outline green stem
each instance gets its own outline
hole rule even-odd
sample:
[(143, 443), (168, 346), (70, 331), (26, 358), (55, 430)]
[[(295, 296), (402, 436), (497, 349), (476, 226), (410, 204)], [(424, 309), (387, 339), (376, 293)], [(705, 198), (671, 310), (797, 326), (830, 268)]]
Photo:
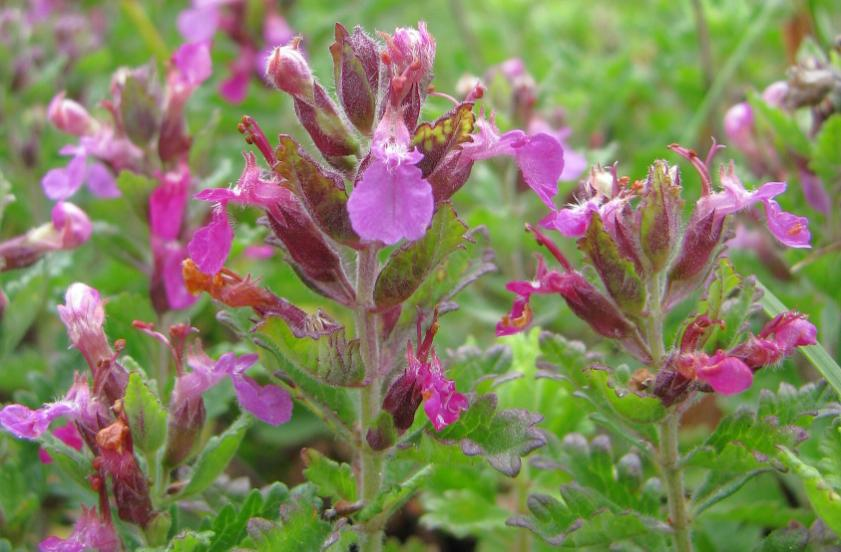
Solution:
[(692, 545), (690, 531), (690, 525), (682, 471), (679, 465), (679, 453), (678, 442), (680, 414), (677, 410), (671, 412), (661, 424), (660, 433), (660, 463), (666, 486), (669, 509), (669, 519), (674, 532), (673, 536), (676, 550), (680, 552), (692, 552)]
[[(382, 483), (382, 455), (368, 446), (365, 437), (367, 429), (373, 425), (380, 407), (380, 402), (379, 343), (376, 318), (372, 311), (374, 305), (373, 294), (378, 268), (377, 248), (370, 246), (357, 253), (356, 306), (355, 312), (357, 334), (360, 340), (360, 350), (365, 369), (367, 385), (361, 389), (359, 416), (359, 437), (356, 443), (357, 448), (358, 482), (363, 502), (370, 503), (379, 494)], [(381, 521), (375, 518), (361, 525), (359, 543), (361, 552), (378, 552), (382, 550), (383, 534)]]
[(146, 12), (142, 5), (136, 0), (122, 0), (121, 5), (123, 10), (131, 20), (135, 28), (159, 63), (163, 65), (169, 58), (169, 53), (165, 42)]
[[(687, 502), (680, 459), (678, 438), (679, 434), (680, 410), (672, 409), (660, 425), (659, 462), (667, 492), (669, 512), (669, 520), (674, 531), (673, 537), (676, 552), (692, 552), (692, 547)], [(652, 365), (658, 372), (662, 369), (665, 358), (665, 349), (663, 337), (663, 330), (665, 315), (662, 309), (662, 297), (663, 283), (659, 275), (655, 275), (648, 282), (648, 316), (646, 320), (645, 331), (649, 348), (652, 355)]]

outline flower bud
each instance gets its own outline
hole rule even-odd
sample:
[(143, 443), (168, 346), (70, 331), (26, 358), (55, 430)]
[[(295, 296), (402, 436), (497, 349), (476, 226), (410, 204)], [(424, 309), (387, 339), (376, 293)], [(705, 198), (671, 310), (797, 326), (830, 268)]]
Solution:
[(746, 102), (741, 102), (730, 107), (726, 113), (724, 119), (724, 127), (725, 133), (731, 143), (741, 150), (747, 147), (753, 147), (753, 142), (754, 118), (751, 106)]
[(376, 102), (379, 90), (379, 78), (381, 61), (375, 41), (357, 26), (350, 35), (346, 28), (337, 23), (335, 29), (335, 41), (330, 47), (334, 65), (334, 74), (337, 96), (344, 111), (351, 123), (363, 134), (370, 134), (375, 116)]
[(617, 473), (619, 481), (625, 487), (635, 489), (642, 483), (643, 470), (641, 461), (639, 456), (633, 452), (629, 452), (622, 457), (617, 464)]
[(640, 244), (648, 264), (653, 272), (658, 272), (665, 266), (671, 255), (680, 233), (682, 202), (680, 195), (681, 188), (677, 168), (670, 169), (665, 161), (658, 161), (651, 167), (642, 196), (640, 207)]
[(86, 134), (91, 131), (95, 124), (94, 120), (83, 106), (73, 100), (66, 98), (64, 90), (53, 98), (49, 104), (47, 113), (48, 119), (56, 128), (68, 134), (76, 136), (81, 136)]
[(298, 99), (310, 104), (314, 103), (314, 77), (307, 61), (300, 50), (301, 37), (296, 37), (289, 45), (276, 47), (268, 57), (265, 70), (267, 80), (279, 89)]
[(95, 460), (95, 464), (106, 474), (111, 477), (113, 495), (120, 518), (145, 528), (153, 516), (153, 509), (149, 495), (149, 490), (145, 474), (141, 470), (134, 455), (130, 430), (128, 425), (123, 419), (119, 419), (98, 432), (96, 439), (100, 454)]
[(168, 421), (167, 443), (163, 462), (172, 469), (190, 458), (205, 421), (206, 411), (201, 396), (179, 398), (174, 393)]
[(667, 308), (684, 298), (696, 288), (706, 277), (716, 260), (725, 236), (724, 228), (725, 216), (719, 216), (714, 210), (699, 216), (697, 207), (685, 231), (680, 251), (669, 269), (666, 299), (665, 303)]
[(782, 110), (786, 104), (786, 99), (789, 92), (789, 84), (785, 81), (777, 81), (766, 87), (762, 94), (762, 98), (768, 105)]
[(407, 369), (391, 386), (387, 392), (382, 406), (384, 411), (389, 412), (393, 418), (395, 427), (401, 434), (413, 424), (415, 414), (422, 400), (422, 383), (416, 373)]
[(92, 233), (92, 224), (85, 212), (75, 205), (68, 202), (59, 202), (53, 208), (51, 212), (52, 223), (55, 228), (61, 235), (61, 249), (72, 249), (78, 247), (86, 242), (90, 237)]

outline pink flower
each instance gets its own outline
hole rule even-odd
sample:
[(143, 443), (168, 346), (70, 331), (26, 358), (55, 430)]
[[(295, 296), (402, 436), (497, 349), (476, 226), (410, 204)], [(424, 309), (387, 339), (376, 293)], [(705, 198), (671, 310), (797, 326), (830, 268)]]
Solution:
[(763, 327), (759, 335), (760, 338), (767, 338), (773, 335), (773, 341), (782, 351), (784, 355), (790, 355), (798, 347), (817, 344), (817, 328), (801, 314), (793, 311), (788, 311), (777, 316)]
[(567, 144), (567, 140), (572, 131), (570, 128), (566, 127), (555, 130), (544, 120), (540, 118), (533, 118), (528, 125), (528, 133), (532, 135), (543, 133), (553, 136), (560, 144), (563, 151), (563, 170), (559, 176), (559, 180), (564, 181), (576, 181), (584, 172), (588, 167), (587, 159), (583, 154), (570, 148)]
[(619, 185), (614, 170), (609, 170), (597, 166), (592, 168), (586, 181), (583, 185), (586, 196), (577, 203), (561, 209), (555, 209), (540, 222), (541, 226), (559, 231), (563, 235), (567, 237), (579, 237), (584, 235), (588, 229), (593, 214), (598, 213), (610, 234), (614, 234), (617, 218), (633, 193), (625, 190), (619, 190)]
[(4, 407), (0, 412), (0, 424), (8, 431), (19, 438), (33, 440), (41, 436), (55, 419), (64, 417), (70, 421), (77, 422), (83, 426), (94, 430), (98, 427), (100, 419), (106, 420), (108, 416), (108, 410), (92, 395), (86, 380), (83, 376), (76, 374), (74, 378), (74, 383), (62, 399), (58, 401), (45, 404), (35, 411), (21, 404), (11, 404)]
[(172, 54), (172, 63), (175, 71), (170, 73), (169, 80), (171, 84), (175, 83), (193, 90), (209, 78), (212, 72), (212, 63), (210, 55), (210, 46), (209, 41), (203, 41), (183, 44)]
[(428, 181), (422, 177), (422, 170), (416, 165), (424, 156), (411, 146), (409, 132), (397, 111), (389, 107), (374, 134), (369, 160), (349, 199), (347, 206), (354, 231), (365, 240), (377, 240), (391, 245), (402, 239), (415, 240), (423, 236), (432, 218), (434, 203), (432, 188)]
[[(61, 441), (70, 447), (78, 451), (82, 449), (84, 443), (81, 436), (76, 428), (76, 425), (72, 422), (67, 422), (66, 424), (53, 429), (52, 434)], [(45, 449), (40, 448), (38, 452), (39, 458), (43, 464), (47, 464), (52, 463), (53, 459)]]
[(737, 394), (749, 388), (753, 380), (753, 372), (743, 361), (736, 357), (730, 356), (720, 350), (710, 357), (703, 353), (696, 353), (696, 360), (695, 371), (697, 378), (707, 383), (718, 393), (725, 395)]
[(55, 127), (65, 133), (77, 136), (81, 136), (88, 133), (96, 124), (87, 111), (83, 106), (73, 100), (66, 98), (64, 90), (55, 96), (49, 104), (47, 113), (48, 119)]
[(456, 391), (454, 382), (445, 377), (441, 364), (434, 350), (431, 350), (431, 362), (420, 367), (419, 375), (421, 379), (421, 393), (424, 400), (424, 411), (436, 430), (439, 431), (458, 420), (462, 411), (467, 410), (468, 406), (467, 398), (462, 394)]
[(45, 194), (50, 200), (64, 200), (75, 194), (84, 182), (92, 194), (98, 197), (107, 198), (113, 198), (121, 195), (113, 176), (108, 168), (100, 162), (88, 162), (88, 152), (84, 146), (67, 146), (61, 150), (62, 155), (73, 155), (70, 161), (65, 168), (57, 168), (49, 170), (40, 181)]
[(556, 138), (546, 133), (538, 133), (530, 136), (521, 130), (513, 130), (500, 135), (492, 120), (480, 118), (475, 122), (479, 132), (473, 136), (473, 142), (462, 145), (461, 163), (501, 156), (510, 156), (514, 157), (526, 182), (547, 206), (554, 207), (553, 198), (557, 193), (557, 184), (564, 167), (564, 150)]
[(239, 179), (233, 188), (212, 188), (203, 190), (195, 195), (196, 199), (215, 203), (209, 224), (196, 231), (188, 246), (188, 253), (204, 273), (213, 274), (220, 270), (228, 256), (233, 238), (233, 231), (226, 213), (228, 203), (260, 207), (269, 210), (273, 209), (278, 202), (290, 200), (291, 192), (280, 186), (277, 181), (263, 179), (254, 154), (249, 152), (244, 154), (245, 166)]
[(798, 216), (781, 210), (780, 205), (775, 201), (770, 199), (762, 202), (765, 208), (767, 225), (770, 232), (783, 244), (795, 248), (811, 248), (810, 242), (811, 236), (808, 226), (809, 220), (805, 217)]
[(415, 83), (423, 81), (431, 72), (436, 52), (436, 44), (434, 39), (427, 30), (425, 22), (421, 21), (418, 25), (417, 29), (401, 27), (396, 29), (393, 35), (386, 37), (388, 55), (393, 67), (393, 75), (404, 75), (411, 81)]
[(235, 104), (241, 103), (246, 97), (249, 83), (253, 69), (255, 53), (251, 47), (242, 47), (238, 56), (229, 67), (230, 71), (229, 77), (219, 84), (219, 92), (222, 97), (229, 102)]
[(279, 89), (304, 102), (311, 104), (315, 101), (314, 96), (314, 78), (310, 67), (300, 48), (301, 38), (297, 37), (287, 45), (275, 47), (266, 60), (265, 73), (267, 81)]
[(245, 371), (258, 361), (258, 355), (245, 355), (238, 357), (233, 353), (225, 353), (215, 362), (200, 350), (188, 355), (188, 363), (193, 370), (177, 378), (172, 398), (173, 409), (178, 409), (178, 405), (200, 399), (202, 394), (228, 376), (234, 387), (240, 405), (259, 419), (272, 425), (280, 425), (290, 420), (292, 412), (292, 402), (287, 392), (280, 387), (270, 384), (261, 386), (251, 378), (245, 375)]
[(122, 549), (120, 541), (108, 517), (100, 517), (94, 508), (87, 509), (83, 505), (81, 516), (75, 525), (72, 533), (68, 538), (64, 539), (54, 536), (48, 538), (40, 543), (39, 552), (82, 552), (86, 550), (95, 550), (99, 552), (116, 552)]
[(220, 21), (219, 6), (223, 4), (223, 1), (194, 1), (192, 8), (180, 12), (177, 18), (177, 27), (182, 36), (191, 42), (203, 42), (211, 39), (217, 30)]
[(187, 203), (191, 178), (189, 168), (185, 165), (176, 170), (157, 175), (159, 184), (149, 197), (149, 218), (150, 230), (153, 235), (165, 239), (177, 239), (180, 233), (183, 218)]
[(68, 202), (60, 202), (55, 205), (51, 211), (52, 224), (55, 230), (61, 236), (60, 241), (60, 249), (72, 249), (80, 246), (86, 242), (90, 237), (92, 233), (92, 225), (90, 220), (86, 214), (79, 208), (73, 204)]

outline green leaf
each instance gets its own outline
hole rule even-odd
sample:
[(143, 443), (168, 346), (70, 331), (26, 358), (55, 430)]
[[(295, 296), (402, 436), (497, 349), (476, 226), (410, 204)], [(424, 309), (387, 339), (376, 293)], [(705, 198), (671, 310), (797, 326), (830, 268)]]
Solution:
[(284, 552), (317, 551), (322, 549), (332, 532), (332, 525), (321, 519), (317, 506), (303, 498), (299, 498), (295, 503), (281, 508), (281, 521), (255, 537), (257, 552)]
[[(820, 344), (816, 344), (798, 348), (829, 383), (834, 389), (838, 396), (841, 396), (841, 368), (838, 364)], [(763, 309), (769, 317), (774, 317), (789, 310), (765, 285), (757, 280), (757, 285), (763, 292), (761, 303)]]
[(204, 552), (221, 552), (234, 549), (240, 544), (247, 535), (248, 522), (253, 518), (276, 519), (279, 513), (280, 505), (289, 498), (289, 492), (283, 484), (276, 483), (264, 493), (256, 489), (252, 490), (243, 502), (238, 508), (231, 504), (224, 506), (210, 523), (205, 523), (207, 529), (211, 529), (213, 536), (206, 545), (200, 548)]
[[(364, 378), (364, 367), (360, 355), (358, 339), (347, 341), (344, 328), (339, 328), (333, 332), (315, 339), (308, 337), (296, 338), (288, 324), (277, 318), (269, 318), (257, 330), (257, 335), (270, 339), (274, 350), (281, 354), (286, 361), (294, 365), (298, 371), (306, 373), (331, 386), (360, 386)], [(294, 381), (294, 376), (290, 375)]]
[(433, 465), (427, 465), (399, 484), (392, 485), (385, 488), (356, 515), (358, 520), (364, 522), (382, 514), (387, 520), (391, 515), (411, 498), (433, 473)]
[(728, 297), (737, 289), (741, 282), (741, 277), (735, 270), (730, 260), (726, 258), (722, 258), (714, 270), (713, 277), (708, 286), (702, 299), (699, 304), (699, 312), (703, 312), (712, 320), (719, 320), (722, 316), (722, 309)]
[(805, 552), (809, 543), (809, 532), (805, 527), (799, 526), (785, 527), (773, 531), (754, 548), (752, 552)]
[(348, 502), (354, 502), (357, 496), (356, 481), (351, 466), (345, 463), (338, 463), (326, 457), (316, 450), (309, 448), (305, 448), (300, 451), (306, 467), (303, 471), (306, 478), (317, 487), (319, 496), (328, 497), (334, 500), (344, 500)]
[(46, 261), (40, 261), (34, 265), (21, 271), (16, 279), (10, 281), (4, 286), (3, 290), (7, 296), (8, 302), (0, 319), (0, 359), (13, 351), (21, 341), (41, 310), (48, 295), (49, 280), (47, 274)]
[(151, 461), (154, 454), (165, 442), (167, 431), (167, 412), (154, 392), (147, 387), (139, 373), (134, 372), (130, 374), (123, 402), (125, 412), (127, 416), (134, 444), (141, 449)]
[(825, 186), (831, 191), (838, 191), (838, 186), (841, 181), (841, 159), (838, 152), (841, 151), (841, 114), (836, 113), (824, 122), (819, 133), (815, 138), (812, 148), (812, 154), (810, 160), (810, 169), (821, 178)]
[(522, 409), (508, 409), (496, 412), (496, 396), (491, 394), (481, 396), (474, 400), (467, 411), (463, 413), (459, 420), (433, 437), (443, 442), (458, 442), (463, 453), (469, 456), (483, 456), (491, 466), (510, 477), (515, 477), (519, 472), (522, 464), (521, 457), (546, 444), (546, 435), (535, 425), (542, 420), (542, 416)]
[[(610, 295), (624, 312), (632, 316), (639, 315), (645, 306), (646, 298), (645, 287), (632, 262), (622, 256), (612, 237), (608, 234), (598, 213), (594, 213), (584, 237), (578, 240), (578, 248), (585, 253), (596, 270)], [(662, 228), (656, 231), (663, 232)]]
[[(125, 203), (129, 209), (144, 226), (147, 224), (148, 216), (148, 201), (149, 197), (158, 184), (157, 180), (126, 170), (122, 170), (117, 177), (117, 186), (120, 190), (122, 195), (120, 203)], [(114, 203), (109, 200), (109, 205), (114, 207)]]
[(634, 423), (645, 424), (651, 424), (662, 420), (666, 414), (666, 409), (658, 398), (641, 396), (629, 390), (620, 388), (610, 382), (607, 370), (593, 368), (586, 371), (593, 388), (597, 390), (620, 416)]
[[(529, 529), (550, 544), (557, 546), (574, 547), (608, 547), (622, 541), (642, 539), (647, 543), (658, 543), (662, 545), (662, 536), (670, 531), (668, 525), (655, 519), (630, 512), (612, 511), (589, 495), (586, 490), (570, 485), (562, 487), (563, 503), (545, 494), (534, 494), (529, 496), (527, 503), (530, 515), (513, 517), (508, 520), (509, 525)], [(656, 545), (649, 549), (661, 549)]]
[(828, 527), (841, 536), (841, 497), (824, 479), (818, 470), (799, 459), (794, 453), (784, 446), (779, 446), (779, 459), (801, 479), (810, 502), (817, 514), (821, 517)]
[(442, 529), (460, 538), (479, 535), (489, 531), (504, 529), (506, 520), (510, 516), (508, 511), (470, 489), (451, 489), (438, 496), (428, 496), (423, 501), (424, 513), (420, 521), (422, 525), (430, 529)]
[(479, 387), (485, 392), (489, 391), (495, 379), (500, 376), (508, 373), (511, 369), (513, 356), (510, 348), (506, 346), (496, 345), (484, 351), (473, 345), (467, 345), (450, 352), (447, 363), (447, 376), (457, 383), (456, 387), (466, 392), (475, 390)]
[(462, 246), (467, 228), (458, 218), (451, 205), (444, 203), (433, 217), (430, 227), (421, 239), (401, 246), (392, 253), (377, 279), (374, 291), (374, 299), (378, 309), (384, 310), (402, 303), (414, 293), (434, 269), (451, 253)]
[(342, 177), (336, 173), (326, 172), (311, 158), (303, 150), (292, 137), (281, 133), (276, 154), (279, 162), (274, 166), (274, 170), (289, 183), (292, 188), (304, 201), (309, 211), (322, 230), (332, 238), (339, 242), (352, 247), (359, 247), (360, 239), (352, 227), (346, 205), (348, 200)]
[(213, 531), (204, 531), (200, 532), (190, 531), (183, 531), (173, 538), (166, 550), (169, 552), (197, 552), (209, 543), (213, 535)]
[(142, 147), (147, 145), (157, 131), (160, 117), (159, 101), (147, 88), (152, 79), (145, 83), (133, 76), (128, 76), (124, 82), (121, 94), (120, 109), (125, 131), (132, 142)]
[(313, 376), (307, 368), (302, 369), (283, 352), (288, 329), (286, 323), (276, 318), (267, 318), (257, 331), (255, 343), (265, 350), (260, 356), (265, 366), (270, 367), (274, 366), (296, 384), (288, 389), (298, 401), (302, 402), (328, 423), (339, 429), (343, 428), (349, 431), (356, 421), (356, 407), (347, 389), (326, 384)]
[(824, 473), (827, 480), (835, 489), (841, 492), (841, 422), (837, 421), (827, 429), (819, 444), (820, 450), (822, 457), (819, 464), (820, 470)]
[(236, 453), (252, 421), (250, 415), (241, 415), (228, 429), (220, 435), (212, 437), (207, 443), (195, 462), (190, 480), (178, 496), (179, 500), (202, 492), (206, 489), (221, 475)]

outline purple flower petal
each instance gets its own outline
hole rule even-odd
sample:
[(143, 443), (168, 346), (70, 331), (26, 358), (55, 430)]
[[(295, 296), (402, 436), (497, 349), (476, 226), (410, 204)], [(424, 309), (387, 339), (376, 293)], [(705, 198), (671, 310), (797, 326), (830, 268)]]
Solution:
[(166, 250), (164, 254), (163, 273), (163, 281), (169, 307), (174, 310), (178, 310), (186, 308), (192, 305), (198, 298), (190, 294), (183, 279), (182, 270), (182, 262), (187, 256), (185, 249), (175, 242), (171, 242), (166, 245)]
[(548, 207), (554, 207), (553, 198), (557, 193), (557, 183), (564, 167), (564, 152), (559, 142), (553, 137), (543, 132), (523, 139), (514, 145), (514, 154), (525, 181)]
[(149, 197), (149, 217), (151, 233), (155, 236), (167, 240), (177, 239), (180, 233), (183, 218), (187, 203), (190, 183), (190, 176), (189, 169), (179, 171), (169, 172), (159, 177), (160, 183)]
[(262, 421), (272, 425), (278, 425), (288, 422), (291, 417), (293, 407), (291, 398), (287, 392), (278, 386), (269, 384), (262, 386), (251, 378), (239, 373), (233, 373), (231, 378), (239, 403), (246, 410)]
[(594, 197), (584, 203), (553, 211), (539, 223), (544, 227), (557, 230), (563, 235), (569, 237), (580, 237), (585, 233), (589, 225), (593, 213), (599, 211), (600, 198)]
[(41, 182), (42, 187), (45, 194), (50, 200), (63, 200), (68, 198), (75, 194), (84, 181), (86, 165), (86, 158), (82, 155), (77, 155), (63, 168), (52, 169), (46, 173)]
[(75, 414), (76, 410), (72, 404), (64, 401), (48, 404), (37, 410), (32, 410), (25, 406), (17, 404), (6, 405), (0, 412), (0, 424), (8, 431), (19, 438), (30, 439), (35, 439), (44, 433), (54, 419), (63, 416), (69, 416)]
[(799, 176), (805, 199), (813, 209), (826, 215), (830, 212), (832, 204), (831, 200), (821, 180), (814, 174), (807, 170), (800, 170)]
[(721, 350), (710, 358), (708, 363), (697, 368), (697, 377), (707, 383), (718, 393), (725, 395), (737, 394), (749, 388), (753, 380), (753, 374), (749, 367), (738, 358), (727, 356)]
[(190, 257), (205, 274), (215, 274), (222, 268), (229, 254), (233, 238), (233, 230), (226, 214), (224, 204), (220, 204), (214, 208), (210, 223), (196, 231), (188, 246), (188, 252)]
[(88, 188), (94, 196), (101, 198), (113, 198), (120, 197), (121, 193), (111, 172), (104, 164), (96, 162), (88, 166), (86, 178)]
[(393, 244), (401, 239), (416, 240), (423, 236), (431, 220), (434, 203), (431, 185), (422, 176), (421, 170), (415, 165), (403, 162), (394, 163), (382, 158), (375, 154), (350, 196), (347, 206), (353, 228), (363, 239), (381, 241), (387, 244)]
[(60, 202), (55, 205), (51, 211), (51, 217), (53, 226), (61, 235), (61, 247), (64, 249), (70, 249), (78, 247), (86, 242), (90, 237), (92, 233), (92, 224), (85, 212), (70, 202)]
[(250, 70), (244, 71), (235, 68), (232, 72), (230, 76), (219, 85), (219, 93), (225, 100), (233, 104), (239, 104), (246, 98), (251, 75)]
[(216, 31), (219, 23), (219, 17), (218, 8), (213, 5), (210, 5), (184, 10), (180, 12), (177, 18), (177, 27), (181, 35), (190, 42), (203, 42), (212, 38)]
[(210, 53), (209, 42), (205, 41), (182, 44), (171, 57), (175, 67), (179, 72), (184, 83), (188, 86), (193, 88), (198, 86), (211, 76), (212, 70), (212, 64)]
[(779, 204), (771, 198), (764, 201), (768, 229), (780, 242), (790, 247), (797, 248), (807, 248), (811, 247), (810, 242), (811, 237), (808, 225), (808, 219), (781, 210)]
[(47, 538), (39, 544), (39, 552), (81, 552), (94, 549), (98, 552), (116, 552), (122, 549), (119, 538), (109, 520), (99, 517), (93, 508), (89, 509), (83, 507), (81, 516), (75, 525), (72, 534), (65, 539), (54, 536)]

